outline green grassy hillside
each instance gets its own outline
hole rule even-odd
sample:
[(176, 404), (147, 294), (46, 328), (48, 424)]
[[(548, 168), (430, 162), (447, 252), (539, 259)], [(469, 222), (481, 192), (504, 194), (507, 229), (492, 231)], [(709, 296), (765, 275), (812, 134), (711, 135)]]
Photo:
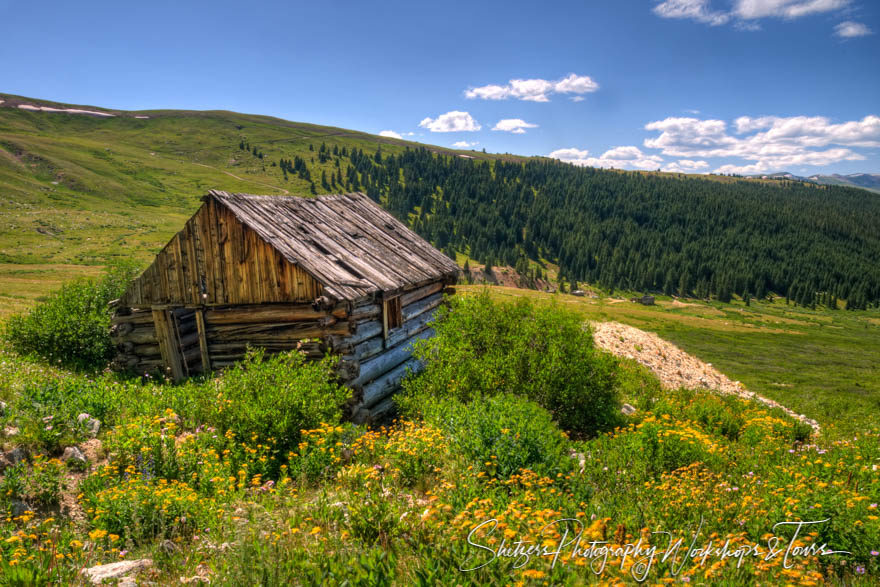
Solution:
[[(113, 111), (0, 94), (0, 247), (0, 317), (22, 309), (76, 275), (95, 275), (100, 266), (116, 259), (133, 259), (145, 265), (200, 205), (199, 198), (211, 188), (252, 193), (309, 195), (310, 183), (293, 175), (286, 182), (280, 169), (269, 162), (299, 156), (308, 161), (313, 177), (320, 178), (320, 171), (335, 169), (332, 163), (320, 164), (309, 146), (324, 143), (374, 151), (380, 146), (387, 152), (399, 152), (414, 143), (330, 127), (284, 121), (276, 118), (221, 111), (203, 112), (172, 110), (136, 112)], [(87, 115), (28, 111), (16, 107), (21, 104), (114, 112), (114, 118), (99, 118)], [(238, 148), (242, 138), (264, 153), (262, 160)], [(487, 156), (474, 152), (469, 155), (478, 158)]]
[[(870, 258), (879, 250), (880, 200), (859, 190), (726, 177), (581, 169), (543, 159), (458, 151), (425, 145), (341, 129), (223, 111), (202, 112), (173, 110), (125, 112), (78, 105), (72, 108), (106, 114), (102, 116), (31, 110), (36, 107), (64, 109), (71, 105), (0, 94), (0, 298), (0, 315), (26, 304), (72, 273), (72, 267), (101, 265), (122, 257), (146, 264), (199, 204), (198, 198), (211, 188), (256, 193), (305, 195), (363, 189), (448, 254), (460, 253), (476, 259), (550, 274), (617, 287), (726, 297), (732, 293), (790, 290), (802, 304), (856, 297), (860, 308), (880, 297), (880, 276)], [(25, 265), (41, 287), (22, 289), (17, 265)], [(300, 172), (282, 168), (281, 161), (299, 161)], [(474, 165), (484, 159), (526, 165)]]
[[(299, 156), (307, 160), (314, 178), (323, 170), (330, 171), (334, 164), (311, 162), (315, 155), (308, 147), (325, 142), (374, 151), (380, 145), (388, 152), (402, 151), (410, 143), (342, 129), (290, 122), (274, 118), (220, 111), (202, 112), (172, 110), (116, 113), (114, 118), (20, 110), (16, 104), (43, 104), (58, 107), (69, 106), (0, 94), (0, 191), (0, 212), (4, 220), (0, 233), (0, 261), (18, 263), (45, 263), (102, 264), (116, 257), (134, 257), (147, 261), (197, 208), (201, 195), (211, 188), (255, 193), (309, 195), (310, 183), (294, 176), (285, 182), (280, 169), (269, 162)], [(263, 160), (238, 148), (242, 138), (265, 154)]]

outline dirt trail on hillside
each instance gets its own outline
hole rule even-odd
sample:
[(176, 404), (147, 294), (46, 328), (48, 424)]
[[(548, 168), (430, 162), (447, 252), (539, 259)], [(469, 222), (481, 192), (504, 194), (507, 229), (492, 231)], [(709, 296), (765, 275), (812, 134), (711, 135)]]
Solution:
[(266, 183), (251, 179), (243, 178), (233, 174), (231, 172), (216, 168), (205, 164), (193, 162), (193, 165), (195, 165), (212, 169), (221, 172), (241, 181), (246, 182), (252, 183), (263, 186), (282, 191), (285, 195), (289, 195), (290, 192), (286, 189)]
[(617, 356), (633, 359), (650, 369), (660, 380), (663, 386), (669, 388), (709, 389), (722, 394), (734, 395), (761, 403), (771, 408), (780, 408), (788, 415), (810, 425), (817, 434), (821, 429), (816, 421), (793, 411), (774, 401), (747, 390), (741, 382), (731, 380), (712, 366), (685, 352), (673, 344), (662, 339), (655, 334), (615, 322), (592, 322), (593, 336), (597, 346), (608, 351)]

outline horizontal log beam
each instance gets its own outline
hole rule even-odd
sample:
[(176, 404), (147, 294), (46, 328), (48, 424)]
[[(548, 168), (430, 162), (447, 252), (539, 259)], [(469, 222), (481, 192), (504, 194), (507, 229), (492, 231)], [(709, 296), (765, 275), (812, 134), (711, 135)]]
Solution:
[(143, 357), (152, 356), (159, 357), (161, 356), (160, 349), (158, 343), (148, 344), (132, 345), (130, 352), (135, 355)]
[(439, 306), (443, 300), (442, 294), (437, 293), (418, 301), (402, 307), (402, 317), (404, 322), (412, 319)]
[(359, 321), (372, 318), (375, 318), (379, 316), (381, 312), (381, 306), (378, 304), (370, 304), (355, 308), (351, 313), (350, 317), (352, 320)]
[(259, 338), (264, 339), (292, 340), (314, 338), (324, 338), (331, 335), (339, 335), (346, 336), (351, 333), (351, 322), (341, 322), (323, 327), (313, 322), (297, 323), (254, 324), (250, 325), (213, 325), (209, 322), (206, 328), (206, 334), (210, 344), (221, 341), (230, 341)]
[(354, 345), (379, 335), (382, 333), (382, 324), (378, 321), (373, 320), (365, 322), (360, 322), (356, 324), (356, 328), (354, 334), (346, 338), (344, 342)]
[(392, 396), (381, 401), (371, 408), (361, 407), (356, 408), (351, 420), (356, 424), (373, 424), (381, 421), (387, 418), (396, 412), (396, 406)]
[(426, 329), (403, 341), (394, 347), (390, 348), (383, 353), (361, 364), (360, 374), (357, 379), (352, 382), (351, 386), (362, 386), (377, 378), (411, 358), (412, 354), (412, 345), (419, 340), (430, 337), (434, 334), (432, 329)]
[(264, 324), (276, 322), (316, 321), (329, 316), (339, 319), (344, 319), (347, 315), (347, 309), (340, 307), (329, 311), (315, 310), (310, 304), (298, 304), (277, 306), (272, 305), (258, 306), (242, 306), (220, 309), (208, 309), (203, 312), (208, 326), (224, 324)]
[(416, 372), (420, 370), (422, 365), (417, 359), (412, 358), (371, 382), (363, 387), (362, 398), (363, 407), (370, 408), (396, 391), (400, 388), (400, 384), (404, 377), (411, 371)]
[(409, 321), (405, 322), (401, 327), (390, 332), (386, 340), (386, 347), (391, 347), (396, 345), (424, 329), (428, 327), (428, 324), (433, 318), (434, 311), (432, 310), (424, 313)]
[(150, 310), (136, 312), (126, 315), (114, 314), (111, 318), (111, 324), (115, 325), (128, 324), (152, 324), (152, 314)]
[(117, 343), (130, 342), (137, 344), (150, 344), (159, 342), (154, 328), (138, 328), (123, 335), (110, 337)]
[(379, 353), (384, 349), (384, 339), (380, 336), (376, 336), (360, 343), (353, 347), (354, 348), (346, 349), (350, 352), (341, 351), (345, 356), (349, 356), (360, 361), (364, 361), (369, 358), (374, 356)]
[(401, 304), (404, 306), (424, 298), (441, 291), (445, 284), (441, 281), (439, 281), (405, 293), (401, 295)]

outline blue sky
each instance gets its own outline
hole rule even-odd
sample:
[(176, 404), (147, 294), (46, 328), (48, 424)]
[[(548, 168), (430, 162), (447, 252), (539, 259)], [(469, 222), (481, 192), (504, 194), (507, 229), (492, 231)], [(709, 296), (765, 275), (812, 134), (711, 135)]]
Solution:
[(241, 2), (61, 3), (0, 2), (0, 91), (65, 102), (128, 109), (179, 108), (236, 110), (372, 132), (389, 131), (418, 142), (530, 155), (550, 155), (583, 165), (709, 172), (759, 173), (786, 170), (800, 174), (880, 172), (880, 4), (874, 0), (639, 0), (556, 2)]

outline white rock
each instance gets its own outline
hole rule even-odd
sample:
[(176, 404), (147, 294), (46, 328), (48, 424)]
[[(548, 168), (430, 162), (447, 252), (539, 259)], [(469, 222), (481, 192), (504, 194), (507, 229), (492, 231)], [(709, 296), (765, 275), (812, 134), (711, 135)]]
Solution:
[(86, 413), (80, 413), (77, 418), (77, 422), (80, 424), (84, 424), (87, 429), (92, 437), (96, 437), (99, 431), (100, 431), (101, 423), (97, 418), (93, 418), (90, 414)]
[(636, 413), (637, 409), (633, 406), (627, 403), (624, 403), (621, 407), (621, 412), (626, 415), (632, 415)]
[(98, 585), (106, 580), (119, 578), (124, 576), (150, 567), (152, 564), (152, 559), (138, 559), (140, 560), (124, 561), (91, 567), (83, 570), (83, 574), (90, 580), (92, 584)]
[(76, 447), (66, 447), (63, 452), (62, 457), (62, 461), (67, 462), (76, 461), (82, 464), (86, 464), (87, 460), (84, 454)]

